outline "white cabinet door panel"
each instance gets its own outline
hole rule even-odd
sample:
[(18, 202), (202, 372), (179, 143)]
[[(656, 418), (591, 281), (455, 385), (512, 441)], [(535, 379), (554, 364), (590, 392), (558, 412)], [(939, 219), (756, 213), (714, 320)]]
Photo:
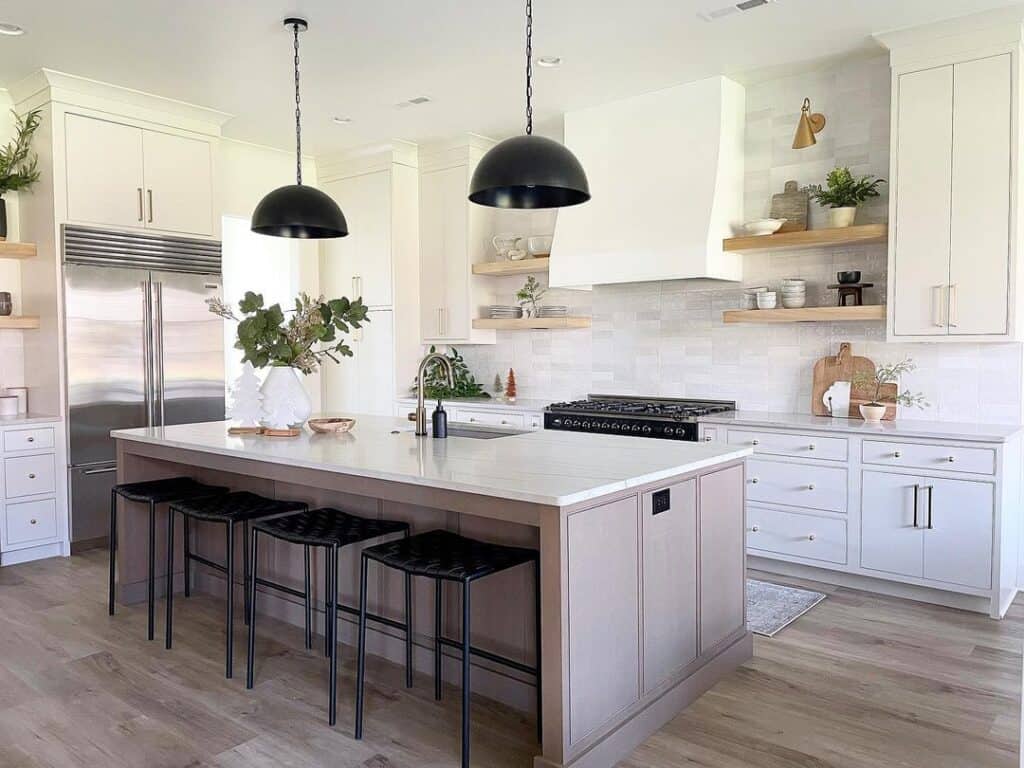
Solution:
[(445, 270), (445, 207), (446, 174), (451, 174), (450, 169), (422, 173), (420, 180), (420, 291), (421, 333), (424, 340), (442, 340), (442, 315), (446, 301)]
[(144, 177), (146, 190), (146, 226), (155, 229), (198, 235), (209, 235), (213, 233), (212, 162), (210, 143), (204, 140), (146, 130), (143, 134)]
[(952, 177), (953, 66), (946, 66), (900, 75), (898, 81), (898, 116), (896, 146), (896, 207), (894, 270), (894, 336), (947, 335), (945, 305), (949, 271), (950, 235), (950, 194)]
[(864, 471), (862, 481), (861, 564), (863, 568), (921, 578), (923, 571), (924, 535), (923, 494), (919, 487), (926, 483), (921, 477), (884, 472)]
[(951, 335), (1006, 334), (1008, 329), (1008, 301), (1011, 127), (1011, 56), (1006, 54), (954, 65), (952, 191), (950, 243), (949, 331)]
[(928, 478), (923, 507), (925, 515), (921, 522), (928, 527), (924, 536), (924, 577), (942, 582), (986, 589), (991, 586), (991, 568), (993, 543), (994, 487), (991, 483)]
[(65, 118), (65, 133), (67, 188), (67, 214), (69, 220), (88, 223), (135, 227), (144, 227), (143, 133), (140, 128), (68, 113)]
[[(358, 370), (359, 412), (371, 414), (390, 415), (396, 387), (395, 375), (394, 334), (393, 312), (389, 310), (368, 312), (369, 323), (354, 334), (356, 339), (350, 345), (359, 361)], [(341, 363), (346, 364), (347, 359)]]

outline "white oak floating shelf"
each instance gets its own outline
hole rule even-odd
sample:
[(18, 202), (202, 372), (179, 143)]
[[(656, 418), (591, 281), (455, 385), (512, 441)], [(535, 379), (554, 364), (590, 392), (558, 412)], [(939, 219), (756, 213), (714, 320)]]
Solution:
[(591, 317), (557, 317), (555, 318), (532, 318), (498, 319), (483, 318), (473, 320), (473, 329), (514, 330), (548, 330), (586, 328), (591, 327)]
[(36, 316), (0, 316), (0, 330), (5, 329), (22, 329), (27, 330), (38, 329), (40, 326), (40, 319)]
[(833, 228), (788, 232), (761, 236), (746, 236), (723, 239), (723, 251), (747, 252), (802, 249), (874, 244), (887, 242), (888, 230), (886, 224), (871, 224), (839, 228)]
[(37, 254), (37, 248), (35, 244), (31, 243), (21, 243), (0, 241), (0, 258), (5, 259), (26, 259), (35, 257)]
[(474, 263), (472, 267), (473, 274), (491, 276), (502, 276), (549, 272), (550, 257), (536, 257), (517, 261), (509, 261)]
[(790, 309), (781, 308), (768, 310), (731, 310), (723, 312), (723, 322), (727, 324), (742, 323), (778, 323), (811, 322), (871, 321), (884, 320), (886, 316), (886, 309), (884, 305), (809, 307)]

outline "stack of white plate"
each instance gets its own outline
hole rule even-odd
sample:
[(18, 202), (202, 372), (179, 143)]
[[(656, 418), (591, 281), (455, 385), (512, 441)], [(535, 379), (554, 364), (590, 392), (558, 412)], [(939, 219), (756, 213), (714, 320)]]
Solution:
[(806, 300), (806, 280), (792, 278), (782, 280), (781, 296), (783, 308), (800, 308), (805, 306)]
[(521, 318), (523, 314), (523, 310), (520, 306), (510, 305), (490, 305), (489, 310), (491, 319), (514, 319)]
[(567, 317), (569, 309), (567, 305), (546, 305), (544, 306), (538, 307), (537, 316), (541, 318), (548, 318)]

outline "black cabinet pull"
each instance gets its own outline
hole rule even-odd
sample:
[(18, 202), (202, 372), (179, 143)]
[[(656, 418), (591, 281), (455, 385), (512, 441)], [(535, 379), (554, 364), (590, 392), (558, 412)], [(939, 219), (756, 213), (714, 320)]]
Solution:
[(913, 496), (913, 526), (915, 529), (919, 527), (918, 513), (919, 507), (919, 492), (920, 486), (917, 483), (913, 488), (914, 493)]

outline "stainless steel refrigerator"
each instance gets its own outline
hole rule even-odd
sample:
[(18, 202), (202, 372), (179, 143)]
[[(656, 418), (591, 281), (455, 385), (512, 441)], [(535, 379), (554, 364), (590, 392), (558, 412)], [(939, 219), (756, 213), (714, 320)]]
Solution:
[(204, 299), (221, 293), (221, 251), (220, 242), (109, 231), (66, 225), (63, 229), (69, 454), (68, 474), (72, 541), (84, 546), (108, 535), (110, 493), (116, 477), (115, 446), (109, 434), (112, 429), (211, 421), (225, 419), (223, 321), (209, 312)]

